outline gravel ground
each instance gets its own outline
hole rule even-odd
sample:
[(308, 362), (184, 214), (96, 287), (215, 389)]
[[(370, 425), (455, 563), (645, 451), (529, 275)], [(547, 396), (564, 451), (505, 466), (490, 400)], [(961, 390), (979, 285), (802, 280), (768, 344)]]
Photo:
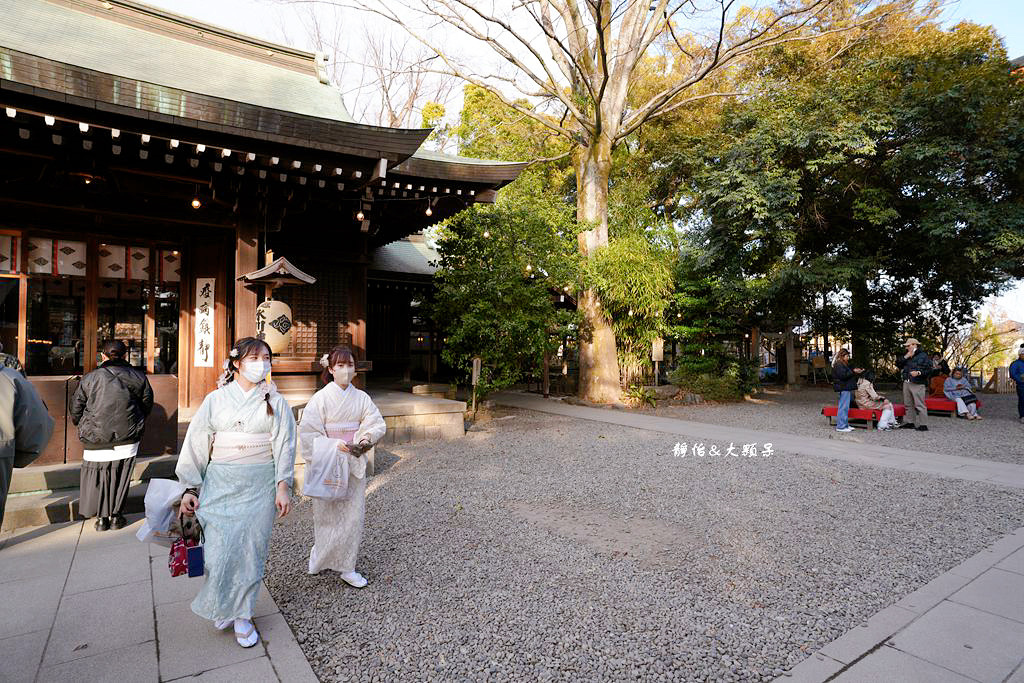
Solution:
[[(978, 421), (929, 415), (927, 432), (904, 430), (888, 432), (858, 428), (854, 434), (865, 442), (918, 450), (1024, 465), (1024, 425), (1018, 422), (1016, 394), (981, 394), (982, 408), (979, 412), (985, 419)], [(647, 413), (687, 420), (823, 438), (831, 438), (835, 428), (820, 412), (824, 405), (837, 403), (837, 394), (829, 389), (804, 389), (788, 392), (778, 389), (769, 389), (751, 400), (730, 403), (687, 405), (660, 405)], [(902, 403), (902, 394), (897, 391), (879, 391), (895, 403)]]
[(502, 410), (513, 417), (480, 423), (463, 440), (396, 446), (372, 484), (359, 568), (371, 581), (361, 592), (348, 587), (332, 572), (314, 578), (304, 573), (313, 529), (310, 503), (304, 503), (274, 531), (267, 584), (320, 679), (326, 681), (369, 680), (768, 680), (1024, 522), (1024, 493), (989, 485), (782, 453), (754, 458), (701, 459), (672, 457), (675, 436), (525, 411)]

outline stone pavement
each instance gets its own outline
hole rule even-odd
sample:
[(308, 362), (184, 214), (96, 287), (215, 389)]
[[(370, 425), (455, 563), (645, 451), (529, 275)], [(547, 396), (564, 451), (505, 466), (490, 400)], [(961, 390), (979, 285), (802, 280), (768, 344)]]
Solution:
[(140, 543), (135, 537), (142, 515), (132, 515), (132, 524), (119, 531), (96, 532), (90, 520), (21, 529), (0, 538), (0, 680), (5, 683), (73, 681), (131, 683), (146, 681), (316, 682), (315, 676), (272, 598), (263, 586), (258, 602), (255, 621), (262, 637), (259, 645), (246, 650), (237, 645), (230, 630), (222, 633), (190, 611), (189, 604), (201, 585), (203, 578), (171, 577), (167, 568), (168, 548)]
[[(785, 675), (779, 681), (821, 682), (938, 681), (1024, 683), (1024, 528), (1020, 528), (877, 614), (818, 651)], [(1024, 489), (1024, 466), (871, 445), (839, 439), (820, 439), (638, 414), (619, 410), (577, 406), (524, 393), (500, 392), (490, 397), (497, 404), (723, 443), (772, 442), (775, 451), (833, 458), (855, 463), (880, 466)]]
[(937, 681), (961, 682), (982, 681), (1024, 683), (1024, 528), (1020, 528), (869, 619), (865, 625), (855, 628), (821, 649), (778, 680), (813, 683), (829, 680), (851, 683)]
[(779, 452), (838, 459), (857, 464), (865, 464), (973, 481), (982, 481), (1015, 488), (1024, 488), (1024, 466), (965, 457), (902, 449), (859, 442), (843, 434), (833, 439), (825, 439), (661, 417), (607, 408), (597, 408), (568, 404), (556, 399), (545, 399), (539, 395), (506, 391), (488, 396), (497, 404), (676, 435), (720, 443), (771, 443), (774, 451)]

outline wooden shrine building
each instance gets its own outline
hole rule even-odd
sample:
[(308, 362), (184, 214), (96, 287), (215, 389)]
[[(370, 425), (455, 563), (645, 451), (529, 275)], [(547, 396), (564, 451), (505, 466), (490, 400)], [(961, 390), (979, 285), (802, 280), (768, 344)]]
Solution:
[(315, 284), (281, 288), (279, 298), (292, 307), (291, 346), (275, 359), (274, 376), (280, 385), (313, 387), (319, 356), (338, 343), (348, 343), (365, 369), (373, 363), (366, 353), (367, 313), (375, 293), (366, 286), (372, 250), (414, 233), (477, 202), (493, 202), (498, 189), (515, 178), (524, 165), (451, 157), (419, 149), (430, 130), (373, 127), (354, 122), (327, 78), (321, 56), (252, 38), (127, 0), (0, 0), (0, 299), (0, 340), (6, 353), (17, 354), (57, 420), (57, 429), (41, 465), (81, 460), (81, 446), (65, 409), (80, 376), (96, 367), (100, 342), (115, 337), (129, 344), (131, 364), (147, 369), (159, 403), (147, 427), (142, 456), (174, 451), (178, 417), (190, 415), (214, 386), (232, 340), (255, 333), (261, 291), (238, 279), (282, 257), (316, 279)]

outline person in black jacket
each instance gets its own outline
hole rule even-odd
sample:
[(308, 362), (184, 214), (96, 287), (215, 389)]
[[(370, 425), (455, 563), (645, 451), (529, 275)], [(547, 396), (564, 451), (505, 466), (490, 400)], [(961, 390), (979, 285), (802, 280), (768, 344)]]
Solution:
[(96, 530), (121, 529), (126, 523), (122, 511), (128, 492), (136, 454), (143, 435), (145, 420), (153, 407), (153, 392), (145, 374), (124, 360), (127, 349), (123, 342), (111, 339), (103, 345), (101, 353), (103, 362), (97, 369), (85, 375), (72, 398), (69, 411), (74, 424), (78, 426), (79, 438), (85, 450), (81, 476), (80, 513), (85, 517), (96, 516)]
[(837, 432), (849, 432), (853, 431), (848, 422), (848, 415), (853, 394), (857, 387), (858, 376), (863, 372), (863, 368), (851, 368), (849, 364), (850, 352), (846, 349), (841, 349), (836, 356), (832, 371), (835, 391), (839, 393), (839, 403), (837, 417)]
[(927, 431), (927, 408), (925, 402), (928, 381), (934, 369), (932, 361), (927, 352), (920, 348), (920, 342), (914, 338), (910, 338), (905, 341), (906, 354), (896, 362), (901, 371), (901, 375), (903, 379), (903, 395), (906, 413), (904, 421), (900, 428), (905, 429), (916, 429), (920, 431)]

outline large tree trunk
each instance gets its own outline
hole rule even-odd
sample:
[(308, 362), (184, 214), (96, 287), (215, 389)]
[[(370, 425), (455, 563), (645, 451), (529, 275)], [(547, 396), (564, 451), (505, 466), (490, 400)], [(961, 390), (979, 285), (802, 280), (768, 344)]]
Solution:
[(851, 295), (851, 313), (850, 326), (852, 353), (854, 362), (860, 367), (869, 368), (873, 366), (873, 350), (871, 344), (874, 323), (870, 307), (870, 293), (866, 279), (855, 277), (850, 283), (849, 288)]
[[(620, 401), (621, 393), (615, 338), (610, 321), (605, 317), (597, 292), (587, 289), (579, 298), (579, 308), (583, 313), (587, 330), (580, 338), (579, 379), (579, 397), (600, 404)], [(607, 138), (599, 136), (590, 146), (580, 148), (574, 155), (577, 181), (577, 219), (589, 228), (578, 235), (579, 250), (583, 255), (589, 257), (608, 244), (608, 186), (611, 167), (611, 143)]]

